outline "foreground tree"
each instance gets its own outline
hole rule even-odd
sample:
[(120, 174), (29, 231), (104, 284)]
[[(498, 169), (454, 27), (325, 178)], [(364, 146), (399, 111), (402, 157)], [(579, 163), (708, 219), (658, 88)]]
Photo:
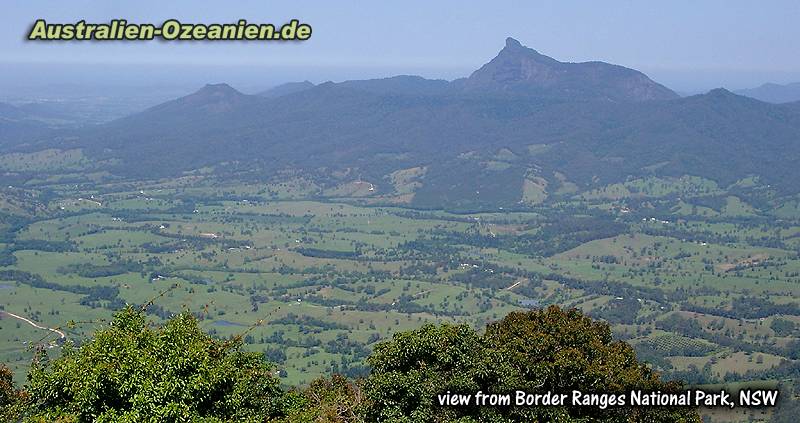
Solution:
[(193, 316), (187, 313), (176, 316), (162, 327), (152, 328), (146, 324), (143, 312), (129, 307), (116, 314), (110, 327), (97, 332), (94, 339), (77, 349), (65, 345), (61, 357), (51, 361), (43, 351), (32, 364), (27, 387), (31, 400), (29, 412), (30, 420), (55, 421), (263, 421), (282, 414), (284, 397), (271, 367), (260, 353), (241, 352), (241, 340), (219, 341), (202, 332)]
[(368, 361), (372, 368), (372, 373), (366, 380), (364, 390), (369, 402), (365, 416), (367, 421), (418, 422), (440, 422), (455, 421), (466, 416), (479, 416), (492, 410), (473, 407), (440, 407), (436, 402), (436, 395), (449, 392), (458, 393), (477, 392), (489, 379), (488, 362), (481, 339), (475, 331), (466, 324), (458, 325), (445, 324), (440, 326), (429, 324), (417, 330), (396, 334), (391, 341), (378, 344)]
[(633, 389), (671, 391), (679, 386), (661, 382), (656, 374), (644, 365), (637, 362), (633, 349), (625, 342), (613, 341), (608, 324), (593, 321), (576, 310), (564, 311), (554, 306), (544, 310), (511, 313), (504, 319), (488, 326), (485, 334), (481, 337), (466, 325), (426, 326), (418, 330), (396, 335), (391, 341), (378, 345), (369, 360), (374, 369), (365, 384), (365, 396), (371, 401), (366, 412), (366, 421), (419, 422), (543, 422), (547, 421), (564, 422), (602, 421), (617, 422), (695, 422), (700, 420), (695, 410), (676, 408), (609, 407), (604, 410), (594, 406), (510, 406), (488, 407), (460, 406), (442, 407), (437, 402), (437, 395), (449, 392), (473, 394), (477, 392), (505, 394), (519, 390), (531, 393), (557, 392), (566, 393), (576, 390), (588, 393), (620, 393)]
[(532, 422), (699, 422), (696, 412), (692, 409), (578, 406), (476, 406), (473, 402), (464, 406), (441, 406), (437, 394), (513, 393), (516, 389), (530, 393), (583, 391), (587, 393), (620, 393), (633, 389), (670, 391), (679, 387), (661, 382), (656, 374), (638, 362), (630, 345), (612, 339), (608, 324), (593, 321), (576, 310), (564, 311), (556, 307), (536, 311), (511, 313), (502, 320), (488, 326), (483, 336), (467, 325), (426, 325), (415, 331), (397, 333), (391, 341), (378, 344), (369, 360), (373, 371), (365, 381), (355, 383), (340, 376), (319, 379), (303, 390), (282, 391), (271, 367), (259, 353), (242, 352), (240, 339), (217, 341), (201, 331), (191, 313), (178, 314), (162, 327), (147, 325), (143, 311), (128, 307), (115, 315), (112, 325), (97, 332), (93, 338), (78, 349), (65, 344), (60, 358), (50, 360), (44, 350), (38, 353), (31, 367), (25, 392), (15, 390), (9, 370), (0, 366), (0, 417), (9, 421), (63, 422), (268, 421), (287, 423), (435, 422), (486, 423)]
[(0, 363), (0, 421), (17, 421), (21, 412), (21, 408), (24, 404), (26, 397), (25, 393), (18, 390), (14, 387), (12, 371), (6, 366)]
[(291, 392), (287, 395), (291, 398), (291, 404), (287, 404), (287, 416), (279, 422), (287, 423), (363, 423), (362, 409), (363, 399), (360, 388), (357, 384), (340, 374), (316, 379), (302, 392)]

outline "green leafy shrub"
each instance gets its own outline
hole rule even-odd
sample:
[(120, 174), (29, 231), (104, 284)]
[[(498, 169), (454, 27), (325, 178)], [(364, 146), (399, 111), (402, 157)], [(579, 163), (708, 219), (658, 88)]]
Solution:
[(61, 357), (50, 361), (42, 351), (35, 360), (29, 374), (28, 390), (32, 399), (30, 413), (33, 419), (91, 421), (262, 421), (281, 414), (283, 397), (272, 368), (259, 353), (242, 352), (240, 340), (222, 341), (214, 340), (200, 329), (194, 316), (188, 313), (177, 315), (162, 327), (151, 328), (145, 323), (144, 312), (128, 307), (116, 314), (110, 326), (97, 332), (94, 339), (77, 349), (66, 344)]
[(128, 307), (116, 314), (111, 325), (96, 332), (94, 338), (78, 348), (65, 344), (60, 357), (51, 360), (43, 349), (35, 356), (24, 392), (14, 389), (10, 370), (0, 366), (0, 417), (7, 421), (110, 422), (218, 422), (237, 421), (299, 423), (427, 422), (490, 423), (531, 422), (700, 422), (695, 409), (577, 406), (475, 406), (440, 406), (437, 395), (447, 393), (513, 393), (518, 390), (530, 393), (582, 391), (588, 393), (620, 393), (633, 389), (670, 391), (680, 386), (660, 381), (657, 374), (638, 362), (630, 345), (613, 339), (607, 323), (597, 322), (575, 310), (564, 311), (557, 307), (527, 312), (513, 312), (500, 321), (490, 324), (482, 335), (466, 324), (425, 325), (417, 330), (398, 333), (390, 341), (379, 343), (368, 360), (373, 372), (364, 380), (352, 381), (337, 375), (316, 380), (303, 390), (282, 391), (271, 365), (265, 361), (262, 353), (243, 352), (241, 339), (217, 340), (204, 333), (191, 313), (176, 315), (163, 326), (148, 325), (143, 311)]
[(316, 379), (301, 393), (289, 393), (295, 400), (291, 407), (287, 407), (287, 417), (281, 422), (292, 423), (322, 423), (326, 422), (335, 423), (359, 423), (364, 422), (362, 414), (363, 397), (359, 385), (341, 375), (334, 375), (328, 378), (324, 377)]
[(612, 407), (602, 410), (598, 407), (562, 406), (514, 406), (482, 407), (469, 406), (443, 407), (436, 402), (437, 394), (478, 392), (505, 394), (520, 390), (530, 393), (554, 392), (569, 393), (574, 390), (590, 393), (621, 393), (633, 389), (671, 391), (679, 386), (660, 382), (658, 375), (636, 360), (635, 352), (627, 343), (612, 340), (609, 324), (594, 321), (575, 310), (564, 311), (554, 306), (544, 310), (511, 313), (502, 320), (488, 326), (484, 335), (480, 336), (467, 325), (424, 326), (420, 329), (395, 335), (392, 340), (378, 345), (369, 360), (373, 368), (365, 384), (365, 394), (369, 401), (366, 413), (366, 421), (409, 422), (482, 422), (556, 421), (561, 422), (607, 421), (612, 422), (699, 422), (695, 409)]
[(0, 421), (17, 421), (21, 412), (20, 407), (24, 405), (27, 395), (14, 387), (13, 380), (13, 375), (11, 371), (7, 366), (0, 364)]

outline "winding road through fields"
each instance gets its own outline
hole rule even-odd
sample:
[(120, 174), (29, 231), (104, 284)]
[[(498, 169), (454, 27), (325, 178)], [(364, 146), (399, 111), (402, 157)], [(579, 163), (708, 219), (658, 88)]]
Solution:
[(22, 316), (12, 313), (5, 311), (0, 311), (0, 315), (6, 315), (23, 321), (38, 329), (45, 330), (58, 334), (61, 339), (66, 339), (65, 333), (57, 329), (50, 328), (48, 327), (42, 326), (31, 320)]

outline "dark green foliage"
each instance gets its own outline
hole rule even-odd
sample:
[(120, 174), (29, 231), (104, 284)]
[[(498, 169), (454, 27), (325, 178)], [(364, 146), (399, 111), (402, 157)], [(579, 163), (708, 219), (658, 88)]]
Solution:
[(704, 332), (697, 320), (683, 318), (678, 314), (672, 314), (664, 319), (656, 322), (656, 328), (668, 331), (682, 334), (689, 337), (698, 338), (702, 338)]
[(800, 400), (790, 397), (788, 397), (779, 402), (779, 404), (770, 421), (772, 423), (795, 423), (800, 415)]
[(34, 250), (50, 252), (62, 252), (75, 251), (75, 246), (74, 242), (62, 241), (36, 240), (17, 240), (9, 239), (14, 243), (0, 251), (0, 266), (9, 266), (14, 264), (18, 261), (14, 255), (14, 251), (27, 250)]
[(51, 252), (60, 252), (75, 251), (75, 245), (73, 242), (65, 241), (39, 240), (23, 240), (19, 241), (14, 241), (13, 250), (35, 250)]
[[(113, 310), (116, 310), (124, 306), (124, 302), (118, 298), (119, 288), (115, 286), (94, 286), (72, 285), (62, 285), (44, 280), (42, 277), (36, 274), (15, 270), (4, 270), (0, 272), (0, 280), (12, 280), (38, 288), (50, 289), (56, 291), (62, 291), (85, 295), (80, 301), (82, 305), (90, 306), (93, 308), (104, 306)], [(101, 301), (105, 301), (105, 304), (100, 304)]]
[(13, 251), (8, 249), (3, 249), (5, 250), (0, 250), (0, 266), (4, 267), (14, 265), (17, 261), (16, 257), (13, 253)]
[(128, 261), (121, 261), (106, 265), (93, 265), (89, 263), (85, 263), (69, 266), (65, 269), (59, 269), (60, 272), (65, 273), (74, 273), (87, 278), (97, 278), (118, 275), (131, 272), (134, 273), (141, 272), (143, 268), (142, 264)]
[(677, 341), (671, 336), (667, 335), (659, 338), (654, 338), (645, 340), (637, 344), (635, 348), (637, 353), (650, 351), (658, 354), (661, 356), (681, 356), (698, 357), (705, 356), (714, 351), (715, 348), (713, 346), (703, 342), (679, 337)]
[(569, 392), (574, 389), (590, 392), (624, 392), (630, 389), (659, 390), (668, 391), (679, 386), (661, 382), (656, 374), (637, 361), (634, 350), (625, 342), (613, 341), (608, 324), (593, 321), (576, 310), (564, 311), (554, 306), (544, 310), (511, 313), (502, 320), (488, 326), (482, 337), (466, 325), (427, 325), (418, 330), (397, 335), (390, 341), (378, 345), (369, 361), (374, 369), (365, 384), (365, 392), (370, 401), (366, 417), (368, 421), (419, 422), (477, 421), (484, 422), (540, 421), (582, 421), (586, 419), (623, 422), (634, 421), (667, 422), (700, 420), (693, 410), (619, 407), (604, 410), (594, 407), (440, 407), (436, 401), (436, 394), (453, 393), (510, 393), (521, 390), (531, 393), (548, 391)]
[(593, 317), (602, 319), (614, 324), (634, 324), (641, 306), (640, 302), (635, 298), (629, 298), (615, 299), (610, 301), (602, 307), (597, 308), (591, 312)]
[(496, 210), (500, 207), (508, 207), (516, 205), (521, 197), (523, 178), (525, 167), (513, 166), (506, 169), (496, 170), (487, 169), (479, 163), (471, 160), (462, 159), (442, 162), (431, 168), (425, 177), (425, 183), (417, 192), (414, 199), (414, 205), (423, 208), (433, 208), (446, 207), (453, 210), (461, 211), (484, 210)]
[(450, 280), (470, 286), (483, 288), (500, 289), (506, 288), (514, 283), (514, 278), (507, 275), (505, 275), (494, 269), (488, 267), (486, 268), (470, 268), (468, 271), (454, 275)]
[(779, 336), (790, 336), (794, 332), (796, 328), (796, 324), (794, 322), (784, 319), (779, 318), (775, 318), (770, 325), (770, 328)]
[(621, 393), (631, 389), (670, 391), (680, 386), (659, 381), (658, 375), (637, 361), (633, 349), (626, 343), (612, 340), (608, 324), (593, 321), (576, 310), (564, 311), (554, 306), (544, 310), (511, 313), (499, 322), (490, 324), (482, 336), (467, 325), (425, 325), (417, 330), (396, 334), (391, 341), (379, 343), (368, 361), (373, 370), (363, 383), (336, 376), (314, 380), (304, 391), (282, 392), (270, 366), (259, 353), (241, 352), (241, 340), (217, 341), (202, 332), (191, 313), (178, 314), (162, 327), (148, 326), (142, 311), (129, 307), (116, 314), (110, 326), (97, 332), (94, 339), (77, 349), (66, 344), (61, 357), (51, 361), (43, 350), (38, 353), (30, 371), (24, 393), (13, 389), (10, 372), (0, 367), (0, 409), (7, 416), (22, 416), (31, 421), (257, 421), (306, 422), (516, 422), (520, 421), (697, 422), (699, 417), (690, 409), (611, 407), (605, 410), (598, 407), (548, 406), (440, 406), (436, 396), (445, 393), (513, 393), (518, 389), (529, 393), (582, 391)]
[(396, 334), (391, 341), (378, 344), (368, 361), (373, 370), (365, 384), (365, 393), (371, 402), (365, 417), (369, 421), (424, 422), (441, 421), (453, 421), (461, 417), (479, 414), (480, 409), (452, 408), (442, 408), (435, 403), (437, 394), (451, 392), (474, 392), (480, 389), (488, 375), (486, 353), (479, 335), (467, 325), (444, 325), (438, 326), (428, 324), (417, 330)]
[(730, 309), (708, 308), (699, 306), (687, 305), (686, 309), (692, 311), (732, 318), (742, 318), (749, 319), (764, 318), (780, 314), (787, 315), (800, 316), (800, 305), (794, 302), (785, 304), (777, 304), (767, 299), (747, 296), (731, 302)]
[(60, 358), (49, 360), (43, 351), (33, 363), (29, 376), (28, 390), (32, 399), (31, 414), (49, 420), (74, 418), (83, 421), (139, 421), (238, 420), (259, 421), (281, 414), (282, 395), (271, 367), (260, 354), (240, 351), (240, 340), (223, 342), (214, 340), (200, 330), (194, 317), (187, 313), (176, 316), (163, 327), (153, 328), (147, 325), (142, 312), (129, 307), (116, 314), (111, 326), (97, 332), (94, 339), (78, 349), (66, 345)]
[(708, 196), (704, 197), (696, 197), (691, 200), (690, 204), (703, 207), (706, 207), (719, 212), (725, 207), (726, 203), (726, 196)]
[[(678, 387), (660, 382), (657, 375), (644, 365), (637, 362), (635, 353), (629, 344), (619, 341), (613, 341), (608, 324), (594, 321), (575, 310), (564, 311), (552, 305), (548, 309), (523, 313), (514, 311), (501, 321), (488, 325), (485, 337), (490, 349), (498, 376), (496, 384), (489, 389), (494, 392), (506, 392), (516, 389), (522, 389), (528, 392), (547, 390), (566, 392), (576, 389), (586, 392), (623, 392), (630, 389), (659, 390), (667, 391)], [(692, 410), (657, 410), (631, 407), (625, 408), (611, 408), (605, 411), (592, 408), (566, 408), (570, 416), (598, 418), (609, 421), (690, 421), (697, 418)], [(519, 408), (512, 410), (513, 419), (530, 421), (555, 419), (566, 410), (552, 409)]]
[(600, 216), (559, 216), (544, 225), (542, 229), (535, 234), (528, 234), (503, 240), (511, 250), (519, 253), (549, 256), (565, 251), (587, 242), (598, 239), (613, 237), (624, 232), (628, 229), (626, 225)]
[(361, 254), (356, 251), (338, 251), (328, 250), (313, 248), (298, 248), (294, 250), (298, 252), (298, 253), (308, 257), (321, 258), (344, 259), (351, 259), (356, 258)]
[(346, 326), (333, 321), (328, 321), (312, 317), (313, 316), (299, 316), (293, 313), (288, 313), (285, 317), (274, 320), (270, 323), (289, 325), (297, 324), (302, 328), (308, 326), (323, 329), (340, 329), (347, 330)]
[(795, 360), (800, 360), (800, 340), (795, 339), (787, 343), (785, 350), (786, 354), (790, 359)]
[(26, 400), (27, 395), (23, 392), (18, 391), (14, 386), (13, 381), (13, 376), (11, 370), (3, 364), (0, 363), (0, 421), (13, 421), (19, 418), (20, 408)]
[(11, 371), (4, 365), (0, 363), (0, 407), (6, 407), (14, 401), (14, 397), (16, 393), (13, 384), (13, 380)]
[(288, 416), (282, 421), (291, 422), (321, 422), (351, 423), (364, 422), (362, 415), (363, 398), (360, 387), (355, 383), (340, 375), (334, 375), (329, 378), (320, 378), (315, 380), (300, 394), (291, 392), (289, 396), (294, 400), (287, 411)]

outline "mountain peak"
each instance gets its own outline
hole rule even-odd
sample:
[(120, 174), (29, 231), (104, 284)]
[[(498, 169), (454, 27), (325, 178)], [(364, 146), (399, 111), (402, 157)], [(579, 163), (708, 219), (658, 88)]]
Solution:
[(511, 37), (507, 37), (505, 41), (505, 48), (521, 48), (523, 47), (521, 43), (517, 40)]
[(191, 95), (197, 95), (219, 97), (237, 96), (241, 96), (245, 94), (243, 94), (229, 85), (225, 83), (210, 84), (210, 83)]
[(182, 98), (183, 102), (201, 104), (222, 102), (233, 101), (247, 96), (225, 83), (219, 83), (215, 84), (207, 84), (197, 91)]
[(734, 95), (732, 92), (724, 88), (720, 87), (721, 88), (717, 88), (710, 90), (707, 94), (710, 96), (719, 96), (717, 97), (725, 96), (729, 96)]
[(755, 107), (752, 103), (758, 103), (763, 101), (736, 93), (724, 88), (715, 88), (706, 93), (695, 96), (701, 101), (718, 105), (723, 104), (731, 104), (750, 105), (747, 107)]
[(549, 62), (550, 65), (561, 63), (554, 59), (541, 54), (535, 49), (525, 46), (515, 39), (511, 37), (506, 38), (506, 39), (504, 48), (498, 53), (498, 58), (509, 60), (519, 60), (523, 59), (535, 61)]
[(156, 107), (173, 107), (197, 109), (203, 109), (212, 112), (220, 112), (230, 110), (242, 103), (247, 102), (251, 97), (240, 92), (229, 85), (224, 83), (207, 84), (196, 92), (185, 96), (171, 102), (168, 102)]
[(561, 62), (525, 46), (515, 39), (508, 36), (505, 42), (505, 46), (496, 57), (476, 71), (465, 81), (464, 86), (466, 90), (496, 91), (525, 93), (548, 97), (584, 100), (599, 100), (623, 102), (670, 99), (679, 97), (674, 92), (651, 80), (645, 75), (635, 70), (602, 62), (570, 63)]
[(766, 83), (758, 87), (749, 89), (739, 90), (734, 93), (742, 95), (762, 101), (772, 103), (786, 103), (800, 101), (800, 83), (790, 83), (785, 85), (773, 83)]

